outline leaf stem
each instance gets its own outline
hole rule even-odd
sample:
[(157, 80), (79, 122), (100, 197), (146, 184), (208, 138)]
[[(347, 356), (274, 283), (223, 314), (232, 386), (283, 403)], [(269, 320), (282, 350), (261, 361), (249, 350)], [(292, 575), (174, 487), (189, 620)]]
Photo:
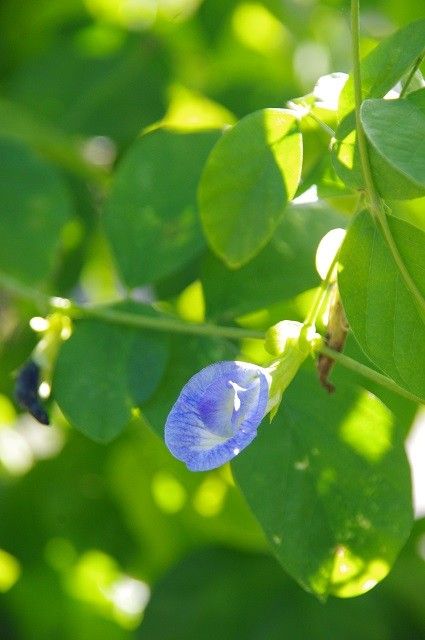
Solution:
[(314, 325), (321, 308), (327, 296), (335, 268), (338, 261), (339, 249), (335, 254), (326, 274), (326, 277), (321, 282), (311, 306), (304, 321), (304, 326), (308, 327)]
[(207, 323), (189, 323), (170, 316), (154, 316), (140, 315), (102, 306), (80, 305), (67, 298), (52, 297), (45, 293), (27, 286), (4, 274), (0, 273), (0, 287), (12, 296), (34, 303), (37, 308), (46, 313), (50, 310), (61, 312), (74, 319), (97, 319), (105, 322), (134, 328), (155, 330), (173, 333), (181, 333), (204, 336), (212, 336), (232, 339), (255, 338), (264, 339), (264, 332), (236, 327), (219, 326)]
[(360, 67), (359, 36), (359, 0), (351, 0), (351, 17), (353, 72), (355, 103), (356, 135), (360, 160), (370, 211), (377, 225), (380, 229), (391, 254), (403, 280), (414, 298), (421, 313), (425, 318), (425, 301), (405, 265), (391, 232), (386, 214), (383, 208), (380, 197), (375, 186), (372, 174), (366, 137), (362, 124), (360, 112), (362, 101), (361, 72)]
[[(109, 323), (140, 329), (150, 329), (159, 331), (235, 339), (251, 338), (264, 339), (266, 334), (262, 331), (251, 330), (238, 327), (227, 327), (204, 323), (202, 324), (189, 323), (170, 317), (156, 317), (134, 314), (105, 307), (83, 306), (65, 298), (52, 297), (41, 291), (27, 286), (0, 272), (0, 288), (7, 292), (11, 296), (34, 303), (41, 311), (46, 312), (53, 309), (75, 319), (95, 319)], [(387, 377), (328, 347), (322, 343), (317, 351), (329, 356), (346, 368), (353, 371), (410, 400), (420, 403), (420, 399), (399, 386)], [(333, 270), (332, 265), (328, 272), (329, 277)], [(333, 259), (336, 265), (337, 256)], [(316, 308), (320, 310), (320, 303)]]
[(361, 80), (359, 38), (359, 0), (351, 0), (351, 17), (352, 51), (353, 78), (355, 101), (356, 134), (361, 166), (367, 193), (370, 202), (372, 214), (377, 217), (377, 211), (381, 209), (379, 197), (374, 184), (370, 164), (366, 138), (361, 121), (360, 111), (361, 105), (363, 99), (362, 94)]
[(334, 130), (326, 123), (322, 120), (315, 114), (312, 111), (312, 106), (306, 103), (301, 100), (289, 101), (286, 103), (289, 109), (291, 109), (301, 116), (301, 118), (305, 117), (309, 117), (315, 121), (329, 136), (334, 138), (336, 134)]
[(415, 63), (410, 71), (402, 88), (399, 97), (400, 99), (404, 97), (415, 74), (422, 62), (425, 56), (425, 50), (417, 59)]
[(309, 117), (315, 121), (331, 138), (334, 138), (336, 134), (334, 130), (326, 123), (319, 118), (311, 111), (309, 111), (307, 115), (307, 117)]
[(354, 372), (407, 399), (416, 403), (423, 404), (421, 399), (400, 386), (392, 380), (386, 376), (349, 357), (344, 354), (334, 350), (323, 344), (318, 350), (318, 352), (331, 358), (346, 368)]
[(141, 329), (146, 328), (165, 332), (217, 337), (232, 339), (255, 338), (264, 339), (264, 332), (236, 327), (221, 326), (208, 323), (189, 323), (172, 317), (139, 315), (104, 307), (96, 307), (72, 305), (71, 310), (71, 317), (82, 319), (80, 318), (96, 319), (110, 323)]

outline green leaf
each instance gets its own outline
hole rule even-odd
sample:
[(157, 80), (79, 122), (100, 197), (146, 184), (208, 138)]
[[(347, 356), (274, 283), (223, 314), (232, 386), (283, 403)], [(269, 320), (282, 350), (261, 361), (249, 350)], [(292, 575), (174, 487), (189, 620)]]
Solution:
[(425, 117), (425, 88), (420, 89), (412, 92), (407, 95), (406, 100), (415, 107), (420, 110)]
[(214, 252), (232, 268), (237, 268), (250, 261), (269, 241), (283, 214), (288, 201), (292, 199), (297, 189), (301, 174), (302, 158), (302, 139), (296, 118), (291, 112), (281, 109), (266, 109), (246, 116), (219, 140), (209, 157), (200, 183), (199, 198), (201, 217), (206, 237)]
[(391, 413), (380, 401), (367, 391), (339, 384), (335, 395), (329, 396), (319, 388), (317, 379), (302, 371), (285, 394), (281, 409), (273, 422), (264, 421), (254, 442), (232, 465), (238, 482), (254, 513), (265, 531), (275, 554), (286, 570), (307, 590), (323, 598), (330, 594), (342, 597), (351, 597), (368, 591), (387, 574), (409, 534), (412, 522), (410, 472), (399, 431)]
[[(154, 591), (152, 599), (148, 606), (139, 637), (148, 640), (162, 640), (167, 637), (176, 640), (213, 640), (220, 638), (227, 640), (236, 640), (242, 638), (268, 638), (270, 599), (276, 602), (280, 597), (283, 609), (278, 607), (277, 628), (281, 628), (290, 613), (290, 607), (284, 595), (284, 587), (290, 587), (281, 570), (269, 557), (258, 554), (249, 554), (228, 549), (208, 548), (191, 554), (165, 575)], [(289, 625), (285, 624), (286, 632)]]
[[(165, 573), (153, 590), (141, 627), (136, 633), (136, 637), (145, 640), (162, 640), (171, 638), (175, 640), (264, 640), (326, 640), (337, 638), (348, 640), (408, 640), (418, 638), (423, 625), (422, 591), (424, 582), (417, 551), (422, 538), (417, 534), (408, 562), (403, 564), (403, 576), (408, 594), (412, 590), (412, 599), (415, 604), (415, 615), (402, 605), (412, 601), (399, 593), (397, 582), (393, 581), (392, 588), (372, 592), (361, 598), (338, 601), (331, 598), (325, 606), (306, 594), (288, 579), (273, 559), (264, 555), (249, 553), (227, 548), (211, 547), (193, 551)], [(414, 575), (415, 583), (409, 587), (409, 575)]]
[(121, 274), (127, 285), (133, 287), (157, 280), (172, 273), (187, 263), (200, 253), (204, 244), (196, 207), (196, 190), (203, 165), (211, 148), (220, 136), (220, 131), (204, 131), (185, 133), (164, 129), (157, 129), (143, 136), (135, 142), (124, 157), (116, 173), (104, 216), (105, 229), (113, 250)]
[(93, 23), (83, 27), (68, 27), (66, 35), (56, 38), (55, 44), (41, 55), (32, 58), (15, 72), (8, 82), (8, 95), (51, 126), (63, 131), (91, 136), (107, 136), (121, 146), (132, 141), (142, 128), (160, 119), (165, 113), (165, 87), (169, 74), (164, 48), (158, 39), (149, 34), (133, 34), (128, 36)]
[[(425, 351), (425, 320), (412, 294), (407, 288), (381, 234), (367, 212), (363, 211), (357, 217), (348, 231), (340, 253), (341, 271), (338, 278), (341, 295), (348, 321), (356, 339), (370, 360), (400, 385), (425, 400), (425, 380), (424, 373)], [(401, 256), (420, 293), (425, 297), (425, 233), (407, 222), (388, 216), (388, 222)]]
[[(354, 114), (350, 113), (341, 123), (336, 130), (336, 139), (332, 149), (332, 163), (338, 175), (346, 185), (354, 189), (364, 189), (364, 181), (360, 161), (358, 147), (356, 142), (355, 121)], [(374, 182), (380, 194), (384, 198), (400, 200), (419, 198), (424, 194), (424, 189), (409, 177), (392, 166), (374, 147), (369, 145), (369, 156)], [(401, 139), (397, 138), (398, 144), (403, 144)]]
[[(422, 518), (417, 520), (408, 543), (385, 584), (386, 589), (389, 594), (397, 594), (401, 602), (408, 603), (409, 610), (413, 613), (416, 623), (419, 624), (422, 630), (421, 635), (425, 634), (425, 613), (423, 607), (423, 601), (421, 596), (424, 592), (425, 586), (424, 554), (423, 547), (425, 532), (425, 520), (422, 515)], [(406, 640), (410, 637), (406, 634)], [(413, 636), (415, 632), (411, 632)], [(421, 506), (422, 514), (423, 510)]]
[[(361, 121), (368, 139), (377, 151), (397, 170), (425, 190), (425, 143), (425, 113), (412, 101), (408, 99), (402, 100), (366, 100), (361, 106)], [(421, 97), (424, 92), (420, 91)]]
[[(382, 42), (361, 61), (362, 93), (363, 99), (376, 98), (383, 98), (410, 69), (425, 50), (425, 20), (422, 19), (405, 27)], [(336, 132), (336, 141), (332, 150), (332, 160), (338, 176), (351, 188), (358, 189), (364, 187), (356, 142), (354, 112), (354, 87), (352, 74), (350, 75), (340, 95), (339, 108), (340, 123)], [(423, 195), (423, 189), (414, 181), (399, 171), (372, 147), (370, 153), (370, 160), (375, 183), (382, 197), (393, 199), (408, 199), (417, 198)], [(402, 143), (398, 136), (398, 143)]]
[(345, 226), (347, 220), (325, 205), (312, 204), (289, 206), (283, 219), (279, 224), (269, 244), (247, 265), (236, 271), (230, 270), (211, 254), (205, 259), (201, 272), (202, 283), (204, 290), (207, 314), (209, 318), (227, 320), (292, 297), (319, 284), (319, 278), (315, 268), (315, 255), (318, 244), (323, 236), (332, 228)]
[[(410, 69), (425, 50), (425, 18), (408, 25), (384, 40), (361, 61), (362, 95), (363, 100), (370, 98), (383, 98), (386, 94), (402, 77)], [(354, 85), (352, 73), (341, 91), (339, 102), (339, 117), (341, 121), (354, 107)]]
[(66, 186), (55, 168), (46, 163), (22, 144), (12, 140), (0, 139), (0, 236), (1, 240), (0, 263), (0, 270), (15, 277), (28, 284), (38, 284), (48, 279), (57, 263), (59, 249), (61, 242), (61, 232), (71, 213), (72, 205)]
[[(370, 380), (359, 374), (338, 365), (334, 365), (331, 374), (331, 378), (337, 390), (340, 382), (364, 388), (380, 399), (390, 410), (393, 414), (400, 429), (400, 436), (406, 438), (411, 428), (418, 410), (418, 406), (416, 402), (407, 399), (401, 395), (389, 390), (377, 383)], [(352, 332), (348, 332), (346, 343), (344, 346), (344, 354), (362, 364), (371, 368), (376, 368), (358, 344)]]
[[(75, 326), (72, 336), (61, 348), (56, 366), (53, 384), (54, 397), (65, 416), (75, 427), (92, 439), (101, 442), (108, 442), (118, 435), (130, 420), (132, 408), (148, 399), (158, 385), (165, 369), (168, 356), (168, 347), (165, 335), (145, 330), (136, 330), (92, 320), (80, 320)], [(147, 307), (126, 304), (125, 310), (152, 316), (152, 311)], [(122, 309), (123, 304), (116, 307)]]
[(73, 138), (57, 129), (37, 120), (32, 113), (23, 108), (19, 104), (0, 98), (0, 136), (6, 138), (12, 138), (30, 147), (48, 160), (61, 166), (69, 171), (86, 179), (107, 180), (107, 175), (102, 168), (94, 165), (81, 154), (81, 141)]

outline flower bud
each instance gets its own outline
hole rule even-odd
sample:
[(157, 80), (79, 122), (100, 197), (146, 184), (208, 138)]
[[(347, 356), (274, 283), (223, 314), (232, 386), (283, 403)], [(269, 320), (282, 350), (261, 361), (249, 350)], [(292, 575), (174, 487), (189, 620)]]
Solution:
[(304, 361), (311, 351), (312, 341), (316, 339), (317, 335), (313, 327), (308, 327), (299, 322), (284, 320), (271, 327), (266, 335), (266, 349), (273, 355), (278, 355), (279, 359), (272, 363), (267, 370), (271, 379), (269, 398), (267, 409), (272, 420), (279, 407), (283, 393), (292, 381)]

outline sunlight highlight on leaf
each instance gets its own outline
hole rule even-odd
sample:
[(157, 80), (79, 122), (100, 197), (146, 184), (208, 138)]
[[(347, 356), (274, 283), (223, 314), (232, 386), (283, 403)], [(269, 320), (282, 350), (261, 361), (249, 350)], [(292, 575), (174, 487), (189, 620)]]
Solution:
[(394, 426), (392, 414), (383, 403), (367, 391), (363, 391), (344, 418), (340, 428), (340, 435), (343, 441), (350, 445), (355, 451), (372, 463), (380, 461), (392, 447), (392, 438)]
[(156, 0), (85, 0), (86, 7), (94, 16), (125, 28), (136, 31), (145, 29), (152, 25), (156, 18), (158, 9)]
[(290, 37), (289, 33), (281, 22), (260, 3), (248, 3), (239, 4), (235, 10), (232, 17), (232, 27), (235, 34), (239, 41), (248, 48), (261, 54), (272, 53), (282, 48), (288, 41)]
[(0, 548), (0, 593), (4, 593), (10, 589), (19, 579), (21, 572), (21, 568), (20, 564), (16, 558), (4, 550)]
[(169, 90), (169, 105), (168, 110), (160, 125), (179, 129), (191, 131), (199, 129), (214, 128), (236, 123), (236, 118), (230, 111), (220, 104), (180, 84), (173, 84)]
[(190, 284), (180, 295), (176, 303), (177, 310), (181, 318), (190, 322), (203, 322), (205, 319), (205, 303), (201, 280), (197, 280)]
[(163, 18), (167, 20), (179, 22), (189, 17), (197, 8), (201, 0), (85, 0), (86, 7), (95, 17), (109, 22), (133, 31), (142, 31), (150, 28), (158, 17)]
[(217, 474), (209, 474), (202, 482), (198, 488), (193, 499), (193, 507), (200, 515), (207, 518), (216, 516), (221, 512), (228, 489), (226, 482)]
[(343, 598), (350, 597), (364, 593), (370, 590), (388, 574), (390, 568), (387, 562), (379, 558), (373, 559), (369, 562), (365, 562), (354, 554), (347, 545), (339, 545), (334, 554), (334, 563), (332, 573), (330, 579), (332, 585), (331, 590), (332, 594)]

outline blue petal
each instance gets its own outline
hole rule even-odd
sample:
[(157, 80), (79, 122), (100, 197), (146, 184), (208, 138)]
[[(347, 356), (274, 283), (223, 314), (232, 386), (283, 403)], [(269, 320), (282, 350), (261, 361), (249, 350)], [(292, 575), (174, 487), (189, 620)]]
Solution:
[(255, 365), (234, 361), (226, 361), (210, 365), (193, 376), (184, 387), (170, 413), (165, 426), (165, 442), (172, 454), (187, 465), (191, 471), (202, 471), (216, 468), (234, 457), (254, 439), (259, 425), (266, 411), (269, 391), (269, 381), (265, 370)]

